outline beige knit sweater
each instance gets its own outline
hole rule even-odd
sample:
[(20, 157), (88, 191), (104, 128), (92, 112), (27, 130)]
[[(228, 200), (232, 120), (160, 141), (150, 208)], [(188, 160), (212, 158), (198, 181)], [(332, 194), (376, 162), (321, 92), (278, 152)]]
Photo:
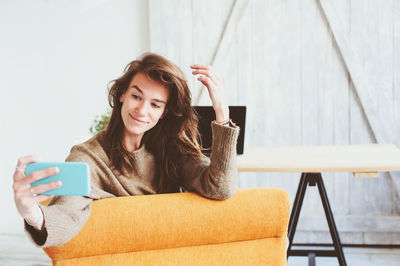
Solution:
[[(40, 206), (44, 215), (44, 225), (40, 231), (31, 226), (24, 221), (24, 228), (27, 235), (37, 247), (58, 246), (67, 242), (79, 232), (90, 216), (92, 201), (109, 197), (143, 195), (156, 193), (152, 182), (155, 177), (154, 170), (154, 156), (143, 146), (131, 153), (135, 163), (134, 171), (127, 177), (111, 170), (109, 160), (99, 141), (104, 132), (101, 132), (84, 143), (72, 147), (70, 154), (65, 161), (79, 161), (88, 163), (91, 171), (91, 192), (88, 197), (78, 196), (54, 196), (48, 206)], [(183, 180), (181, 186), (184, 190), (197, 193), (210, 199), (221, 200), (231, 197), (236, 192), (237, 178), (236, 153), (236, 145), (239, 132), (239, 128), (232, 124), (228, 126), (217, 125), (214, 121), (211, 125), (213, 134), (212, 152), (210, 157), (195, 161), (182, 158), (180, 173)]]

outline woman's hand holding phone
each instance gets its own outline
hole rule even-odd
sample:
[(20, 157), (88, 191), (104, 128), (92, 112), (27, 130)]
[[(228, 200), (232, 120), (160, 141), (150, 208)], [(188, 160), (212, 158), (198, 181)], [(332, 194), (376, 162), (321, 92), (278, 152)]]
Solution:
[(50, 199), (53, 195), (41, 195), (39, 194), (62, 186), (61, 181), (57, 181), (46, 184), (36, 186), (31, 188), (31, 183), (44, 178), (57, 174), (60, 170), (56, 167), (54, 167), (43, 170), (33, 172), (27, 176), (25, 174), (25, 168), (27, 164), (39, 161), (35, 156), (27, 156), (19, 158), (16, 169), (13, 176), (13, 184), (14, 198), (17, 209), (21, 216), (25, 219), (27, 223), (39, 229), (40, 229), (43, 224), (43, 214), (39, 207), (38, 202)]

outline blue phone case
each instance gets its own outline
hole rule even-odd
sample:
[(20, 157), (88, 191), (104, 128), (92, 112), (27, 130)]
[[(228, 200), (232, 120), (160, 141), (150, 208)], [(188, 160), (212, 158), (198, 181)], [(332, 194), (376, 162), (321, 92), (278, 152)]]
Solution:
[(62, 182), (62, 186), (58, 188), (41, 193), (39, 194), (52, 195), (77, 196), (75, 195), (88, 196), (90, 193), (90, 169), (87, 163), (80, 162), (40, 162), (36, 163), (32, 163), (27, 165), (25, 171), (26, 175), (28, 175), (35, 171), (47, 169), (48, 168), (57, 166), (60, 170), (58, 174), (41, 179), (32, 183), (30, 187), (34, 187), (41, 184), (44, 184), (59, 180), (63, 181)]

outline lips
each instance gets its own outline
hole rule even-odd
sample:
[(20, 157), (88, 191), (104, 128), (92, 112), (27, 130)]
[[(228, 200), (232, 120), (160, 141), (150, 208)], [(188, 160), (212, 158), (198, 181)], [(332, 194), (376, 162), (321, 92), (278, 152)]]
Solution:
[(134, 117), (130, 114), (128, 115), (134, 120), (139, 123), (146, 124), (147, 122), (141, 120)]

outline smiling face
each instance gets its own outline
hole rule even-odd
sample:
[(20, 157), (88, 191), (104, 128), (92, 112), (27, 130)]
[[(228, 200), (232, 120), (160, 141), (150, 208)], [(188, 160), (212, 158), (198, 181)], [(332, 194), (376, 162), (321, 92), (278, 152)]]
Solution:
[(120, 98), (120, 102), (122, 103), (121, 114), (124, 125), (124, 142), (127, 150), (132, 150), (131, 145), (136, 146), (137, 149), (145, 132), (153, 128), (166, 112), (166, 106), (169, 95), (169, 89), (161, 84), (151, 79), (142, 73), (137, 73), (132, 79), (127, 90)]

